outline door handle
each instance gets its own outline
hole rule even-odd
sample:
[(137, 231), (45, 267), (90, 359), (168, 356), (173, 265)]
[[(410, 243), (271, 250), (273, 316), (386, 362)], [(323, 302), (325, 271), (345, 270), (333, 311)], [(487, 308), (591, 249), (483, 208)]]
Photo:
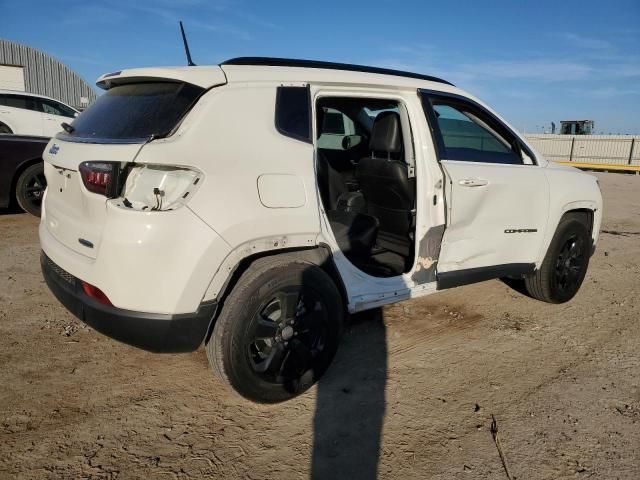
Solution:
[(466, 187), (472, 187), (485, 186), (489, 184), (488, 180), (476, 178), (466, 178), (459, 181), (459, 185)]

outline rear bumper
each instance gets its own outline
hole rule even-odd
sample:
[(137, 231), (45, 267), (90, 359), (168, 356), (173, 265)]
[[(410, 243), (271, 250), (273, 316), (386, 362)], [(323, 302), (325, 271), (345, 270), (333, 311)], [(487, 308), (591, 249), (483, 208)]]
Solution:
[[(45, 194), (39, 233), (41, 248), (52, 261), (74, 276), (99, 288), (117, 308), (133, 311), (164, 314), (191, 313), (198, 310), (213, 276), (229, 253), (230, 248), (226, 241), (186, 206), (169, 211), (147, 213), (119, 207), (115, 200), (104, 200), (89, 211), (76, 213), (68, 201), (55, 201), (50, 188)], [(92, 248), (83, 242), (87, 240), (94, 244)]]
[(44, 278), (48, 286), (57, 299), (72, 313), (82, 321), (96, 330), (110, 337), (130, 345), (154, 352), (170, 353), (187, 352), (195, 350), (201, 345), (206, 336), (217, 307), (217, 302), (202, 302), (196, 312), (183, 314), (163, 314), (140, 312), (104, 305), (86, 295), (83, 290), (79, 279), (65, 271), (48, 258), (45, 253), (41, 251), (41, 267)]

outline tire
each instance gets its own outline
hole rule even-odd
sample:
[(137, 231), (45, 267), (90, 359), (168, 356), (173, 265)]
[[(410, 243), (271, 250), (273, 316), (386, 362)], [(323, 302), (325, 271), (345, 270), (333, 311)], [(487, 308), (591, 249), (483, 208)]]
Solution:
[(341, 337), (344, 312), (342, 298), (332, 279), (319, 267), (312, 264), (280, 257), (268, 257), (257, 261), (244, 272), (225, 301), (206, 348), (209, 363), (215, 371), (241, 395), (250, 400), (263, 403), (273, 403), (288, 400), (306, 391), (322, 376), (334, 358)]
[(0, 123), (0, 134), (11, 134), (13, 133), (11, 129), (5, 124), (1, 122)]
[(548, 249), (540, 269), (524, 278), (527, 292), (534, 298), (549, 303), (563, 303), (572, 299), (579, 289), (585, 277), (589, 262), (591, 250), (591, 238), (584, 217), (579, 214), (567, 214), (561, 220)]
[(23, 210), (35, 216), (40, 216), (43, 196), (46, 188), (46, 179), (44, 173), (43, 162), (39, 162), (26, 168), (20, 175), (17, 180), (15, 190), (15, 197), (18, 204)]
[(515, 291), (521, 294), (526, 296), (530, 296), (528, 291), (526, 287), (524, 278), (503, 277), (499, 279), (506, 285)]

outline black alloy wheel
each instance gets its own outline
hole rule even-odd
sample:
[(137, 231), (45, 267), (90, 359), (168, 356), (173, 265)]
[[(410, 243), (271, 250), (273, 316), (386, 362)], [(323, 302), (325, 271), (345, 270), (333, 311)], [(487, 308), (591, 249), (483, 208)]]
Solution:
[(328, 321), (327, 310), (320, 296), (310, 288), (297, 288), (293, 287), (276, 293), (274, 297), (261, 304), (252, 321), (248, 338), (247, 353), (252, 369), (265, 381), (277, 384), (292, 384), (313, 376), (314, 362), (325, 350), (328, 333)]
[(36, 216), (40, 216), (41, 212), (42, 202), (47, 185), (42, 162), (27, 167), (19, 177), (16, 183), (15, 194), (18, 205), (25, 211)]
[(581, 276), (584, 264), (584, 257), (585, 251), (583, 238), (576, 235), (571, 235), (565, 242), (560, 251), (556, 260), (554, 281), (557, 289), (560, 294), (565, 294), (575, 288), (576, 284), (582, 280)]
[(253, 401), (271, 403), (287, 400), (306, 391), (322, 376), (335, 356), (341, 336), (344, 311), (342, 297), (331, 277), (320, 266), (283, 255), (258, 259), (241, 275), (224, 301), (210, 338), (206, 344), (207, 354), (212, 368), (241, 395)]
[(592, 244), (589, 228), (590, 217), (585, 214), (571, 212), (562, 217), (540, 268), (533, 273), (525, 277), (524, 284), (526, 291), (531, 297), (550, 303), (561, 303), (569, 301), (576, 295), (582, 284), (586, 274), (591, 254)]

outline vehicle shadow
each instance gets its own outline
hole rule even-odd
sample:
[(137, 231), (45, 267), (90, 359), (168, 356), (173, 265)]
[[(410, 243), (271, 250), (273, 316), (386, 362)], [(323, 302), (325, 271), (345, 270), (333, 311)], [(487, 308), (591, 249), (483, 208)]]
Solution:
[(382, 309), (380, 308), (352, 316), (335, 359), (331, 367), (318, 383), (314, 421), (311, 479), (376, 479), (380, 454), (383, 424), (386, 409), (385, 394), (387, 375), (387, 353), (386, 336)]
[(26, 214), (26, 212), (20, 208), (16, 206), (9, 206), (11, 207), (4, 208), (0, 208), (0, 216), (16, 214)]

